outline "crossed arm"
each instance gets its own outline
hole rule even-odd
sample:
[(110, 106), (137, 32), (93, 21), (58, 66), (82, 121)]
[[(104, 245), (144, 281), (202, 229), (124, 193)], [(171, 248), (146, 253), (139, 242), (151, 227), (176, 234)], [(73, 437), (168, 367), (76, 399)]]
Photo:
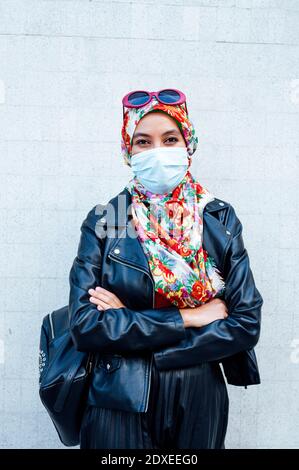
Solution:
[(178, 342), (184, 338), (186, 330), (180, 311), (176, 306), (135, 310), (126, 307), (115, 296), (104, 289), (100, 289), (101, 295), (97, 302), (92, 301), (89, 297), (95, 297), (95, 291), (92, 296), (88, 291), (92, 289), (101, 288), (100, 281), (103, 247), (103, 239), (97, 236), (95, 229), (97, 218), (101, 216), (95, 214), (96, 205), (88, 214), (81, 226), (81, 234), (77, 254), (73, 262), (69, 275), (70, 290), (69, 297), (69, 322), (71, 334), (77, 349), (81, 351), (91, 351), (121, 353), (130, 351), (153, 350)]
[[(222, 313), (227, 307), (229, 315), (214, 319), (208, 323), (202, 324), (203, 314), (199, 323), (190, 322), (192, 316), (190, 311), (186, 313), (175, 306), (162, 308), (137, 310), (128, 309), (113, 293), (102, 288), (99, 281), (102, 257), (102, 240), (95, 234), (95, 218), (94, 207), (88, 214), (81, 227), (81, 236), (77, 254), (72, 266), (69, 277), (70, 287), (69, 307), (70, 315), (70, 328), (77, 349), (82, 350), (121, 352), (136, 350), (150, 349), (155, 351), (155, 358), (159, 363), (160, 368), (169, 367), (173, 364), (184, 366), (204, 361), (220, 359), (254, 346), (258, 341), (260, 330), (260, 317), (263, 300), (255, 285), (249, 262), (248, 253), (244, 246), (242, 235), (242, 225), (231, 205), (228, 220), (228, 226), (233, 235), (226, 259), (225, 278), (226, 282), (225, 299), (226, 308), (222, 304)], [(212, 313), (212, 302), (209, 313), (205, 304), (207, 320)], [(220, 299), (213, 299), (219, 303)]]

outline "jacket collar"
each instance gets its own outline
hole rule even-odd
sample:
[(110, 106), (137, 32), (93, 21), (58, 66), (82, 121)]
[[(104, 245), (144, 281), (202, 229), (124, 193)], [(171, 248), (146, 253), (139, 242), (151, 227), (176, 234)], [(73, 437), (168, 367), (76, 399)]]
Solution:
[[(112, 198), (109, 202), (111, 205), (112, 213), (109, 213), (109, 208), (106, 213), (108, 221), (108, 224), (118, 227), (128, 226), (132, 217), (130, 212), (131, 202), (131, 194), (125, 186), (122, 191), (117, 195)], [(230, 204), (227, 202), (218, 198), (216, 198), (205, 205), (204, 211), (209, 213), (216, 212), (228, 208)], [(115, 218), (114, 213), (116, 216)]]
[[(132, 216), (130, 212), (131, 202), (131, 195), (126, 187), (120, 193), (109, 201), (107, 211), (103, 213), (107, 222), (107, 229), (117, 230), (117, 236), (110, 238), (111, 242), (109, 243), (108, 256), (113, 259), (130, 266), (138, 268), (152, 277), (146, 255), (132, 223)], [(221, 223), (215, 214), (218, 211), (229, 207), (229, 203), (217, 198), (207, 203), (204, 209), (204, 217), (203, 246), (213, 258), (220, 271), (223, 267), (224, 255), (231, 237), (225, 226)], [(129, 230), (131, 235), (127, 237)]]

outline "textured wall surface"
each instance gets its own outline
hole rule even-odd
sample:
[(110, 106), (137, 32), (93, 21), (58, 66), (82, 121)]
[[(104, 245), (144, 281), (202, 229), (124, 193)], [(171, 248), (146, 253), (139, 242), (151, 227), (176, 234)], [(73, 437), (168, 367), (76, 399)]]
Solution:
[(0, 448), (61, 448), (53, 426), (38, 398), (38, 345), (41, 320), (45, 314), (68, 303), (68, 274), (77, 249), (81, 222), (93, 205), (106, 202), (123, 188), (132, 173), (122, 162), (120, 153), (121, 97), (131, 89), (181, 88), (187, 95), (189, 112), (199, 135), (199, 147), (193, 157), (192, 170), (198, 180), (217, 196), (233, 204), (243, 224), (243, 234), (257, 285), (264, 298), (262, 333), (256, 349), (262, 381), (261, 385), (244, 388), (229, 386), (230, 412), (226, 448), (299, 448), (299, 363), (298, 256), (299, 60), (299, 0), (162, 0), (158, 1), (36, 0), (0, 0), (0, 241), (1, 245), (0, 386)]

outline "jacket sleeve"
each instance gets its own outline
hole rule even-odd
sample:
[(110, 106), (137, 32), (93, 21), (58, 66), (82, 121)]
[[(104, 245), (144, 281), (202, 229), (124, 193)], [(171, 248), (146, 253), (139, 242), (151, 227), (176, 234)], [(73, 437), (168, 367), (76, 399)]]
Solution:
[(178, 308), (174, 306), (162, 308), (150, 308), (136, 311), (126, 307), (118, 308), (110, 308), (102, 311), (98, 310), (96, 305), (90, 302), (88, 290), (100, 285), (103, 250), (105, 238), (98, 235), (96, 228), (96, 219), (102, 215), (95, 215), (95, 206), (88, 214), (81, 226), (81, 235), (76, 256), (70, 269), (69, 278), (70, 289), (69, 296), (69, 322), (70, 330), (76, 349), (83, 351), (109, 352), (118, 353), (141, 350), (150, 350), (176, 343), (185, 338), (186, 331), (182, 317)]
[(165, 369), (189, 366), (202, 362), (211, 361), (220, 361), (224, 358), (231, 356), (237, 353), (254, 347), (259, 340), (261, 319), (261, 309), (263, 302), (262, 296), (256, 287), (250, 265), (248, 253), (244, 245), (242, 233), (242, 224), (236, 214), (234, 208), (230, 205), (226, 224), (232, 236), (227, 249), (224, 262), (224, 276), (226, 287), (222, 298), (226, 302), (229, 316), (225, 319), (216, 320), (209, 324), (199, 328), (194, 327), (186, 328), (186, 338), (174, 347), (159, 348), (155, 353), (155, 361), (159, 369)]

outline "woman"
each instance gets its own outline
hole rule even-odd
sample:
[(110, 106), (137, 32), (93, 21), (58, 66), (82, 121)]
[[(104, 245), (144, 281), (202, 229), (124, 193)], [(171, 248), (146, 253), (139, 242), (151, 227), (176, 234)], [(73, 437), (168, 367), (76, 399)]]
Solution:
[[(190, 171), (191, 158), (197, 147), (198, 140), (187, 111), (185, 95), (177, 90), (163, 90), (159, 92), (131, 92), (123, 98), (124, 114), (122, 133), (122, 153), (125, 163), (132, 168), (134, 176), (118, 196), (125, 196), (125, 215), (121, 213), (121, 203), (113, 197), (109, 210), (98, 211), (96, 205), (88, 214), (81, 227), (82, 233), (77, 255), (70, 273), (70, 328), (77, 349), (96, 353), (92, 382), (81, 427), (80, 448), (223, 448), (227, 429), (229, 400), (226, 386), (219, 362), (228, 360), (227, 376), (235, 385), (260, 383), (253, 348), (259, 339), (260, 313), (263, 301), (254, 283), (241, 233), (241, 224), (230, 205), (216, 198), (193, 177)], [(118, 214), (112, 222), (109, 215), (114, 211)], [(106, 226), (105, 234), (98, 229)], [(210, 205), (217, 201), (217, 208)]]

